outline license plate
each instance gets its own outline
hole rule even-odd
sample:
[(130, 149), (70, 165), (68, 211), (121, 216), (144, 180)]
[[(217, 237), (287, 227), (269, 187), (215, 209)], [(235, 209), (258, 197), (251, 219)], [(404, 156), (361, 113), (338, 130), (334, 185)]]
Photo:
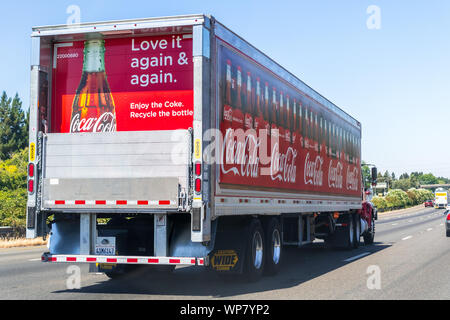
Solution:
[(95, 254), (98, 255), (103, 255), (112, 256), (116, 255), (116, 250), (115, 237), (97, 237), (97, 239), (95, 249)]

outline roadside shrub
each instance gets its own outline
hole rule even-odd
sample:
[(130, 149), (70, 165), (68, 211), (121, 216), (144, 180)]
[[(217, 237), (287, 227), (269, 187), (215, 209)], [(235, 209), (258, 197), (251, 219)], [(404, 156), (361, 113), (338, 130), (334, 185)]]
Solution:
[(412, 202), (405, 191), (399, 189), (395, 189), (390, 191), (389, 192), (386, 196), (385, 199), (387, 203), (387, 207), (390, 209), (399, 208), (403, 208), (407, 206), (412, 204)]
[(21, 188), (22, 189), (26, 189), (27, 177), (28, 153), (28, 148), (26, 148), (16, 153), (9, 159), (0, 162), (0, 190), (13, 190)]
[(18, 235), (23, 235), (25, 231), (26, 219), (26, 213), (27, 193), (26, 189), (18, 189), (14, 190), (0, 190), (0, 226), (9, 226), (13, 227)]
[(387, 209), (387, 202), (384, 197), (380, 197), (376, 196), (372, 199), (373, 204), (376, 206), (379, 211), (383, 211)]

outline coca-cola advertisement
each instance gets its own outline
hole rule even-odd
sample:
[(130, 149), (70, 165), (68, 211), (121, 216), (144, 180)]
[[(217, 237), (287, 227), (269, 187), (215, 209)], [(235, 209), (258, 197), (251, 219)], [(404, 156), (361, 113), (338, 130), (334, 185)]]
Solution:
[(187, 129), (193, 126), (193, 75), (192, 52), (192, 34), (175, 34), (173, 35), (117, 38), (113, 39), (93, 39), (55, 44), (52, 79), (52, 106), (49, 132), (72, 133)]
[(220, 131), (223, 137), (219, 157), (220, 183), (225, 189), (229, 186), (245, 189), (251, 188), (271, 190), (284, 189), (288, 192), (310, 192), (359, 196), (361, 185), (361, 157), (360, 150), (361, 131), (360, 127), (350, 123), (300, 90), (224, 42), (219, 42), (218, 49), (219, 58), (217, 64), (217, 84)]

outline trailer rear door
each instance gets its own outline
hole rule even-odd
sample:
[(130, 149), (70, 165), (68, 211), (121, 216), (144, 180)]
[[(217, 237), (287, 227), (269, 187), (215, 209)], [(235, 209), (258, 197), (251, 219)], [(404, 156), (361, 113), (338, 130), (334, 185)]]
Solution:
[(189, 191), (193, 118), (193, 81), (192, 34), (171, 29), (150, 35), (138, 34), (111, 37), (100, 35), (54, 43), (51, 82), (51, 103), (49, 115), (41, 113), (40, 120), (48, 130), (43, 139), (42, 207), (53, 209), (153, 209), (175, 210), (186, 209), (185, 197)]

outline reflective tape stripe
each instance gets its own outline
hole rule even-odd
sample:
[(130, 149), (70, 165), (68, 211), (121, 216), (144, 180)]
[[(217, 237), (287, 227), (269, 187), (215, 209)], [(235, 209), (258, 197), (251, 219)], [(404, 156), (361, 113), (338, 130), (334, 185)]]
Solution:
[(104, 256), (82, 255), (54, 255), (44, 254), (41, 259), (44, 262), (61, 262), (94, 263), (106, 263), (129, 264), (150, 264), (173, 265), (204, 265), (204, 258), (184, 257), (154, 257), (136, 256), (132, 257), (126, 256)]
[(131, 206), (160, 206), (177, 205), (176, 201), (164, 200), (84, 200), (78, 199), (80, 200), (49, 200), (45, 201), (45, 205), (74, 205), (79, 206), (88, 205), (93, 206), (91, 205), (98, 206), (111, 205), (116, 206), (114, 205), (126, 206), (124, 205)]

